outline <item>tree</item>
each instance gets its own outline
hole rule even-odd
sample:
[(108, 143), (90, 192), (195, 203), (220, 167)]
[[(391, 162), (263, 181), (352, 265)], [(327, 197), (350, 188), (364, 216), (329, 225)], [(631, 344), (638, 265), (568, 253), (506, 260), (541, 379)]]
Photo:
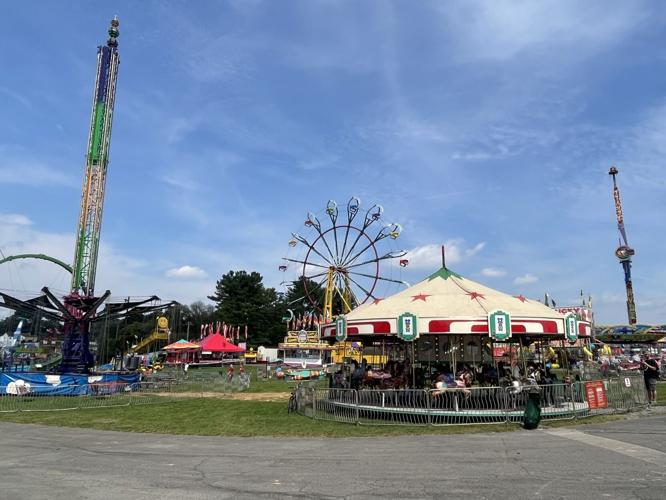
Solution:
[(188, 331), (187, 325), (189, 324), (189, 340), (198, 339), (201, 331), (201, 325), (209, 324), (214, 322), (216, 318), (216, 310), (214, 304), (205, 304), (201, 301), (196, 301), (188, 306), (184, 304), (181, 309), (180, 319), (181, 323), (181, 331)]
[[(286, 308), (291, 309), (296, 316), (308, 314), (313, 312), (319, 314), (323, 312), (325, 295), (325, 286), (314, 281), (301, 276), (298, 280), (294, 281), (285, 295)], [(334, 317), (344, 312), (343, 302), (339, 293), (334, 291), (333, 296), (332, 311)], [(351, 308), (357, 307), (355, 301), (352, 301)]]
[[(316, 282), (303, 277), (298, 280), (294, 281), (287, 291), (284, 297), (285, 304), (287, 309), (291, 309), (296, 316), (308, 314), (312, 312), (321, 313), (324, 297), (324, 288)], [(317, 302), (315, 306), (308, 297), (308, 293)]]
[(284, 327), (281, 323), (281, 317), (285, 314), (286, 310), (284, 303), (273, 288), (264, 288), (262, 276), (256, 272), (249, 273), (242, 271), (230, 271), (217, 281), (214, 294), (207, 298), (216, 303), (216, 310), (217, 318), (227, 324), (243, 328), (247, 324), (249, 333), (249, 343), (253, 345), (266, 344), (273, 345), (278, 343), (284, 335)]

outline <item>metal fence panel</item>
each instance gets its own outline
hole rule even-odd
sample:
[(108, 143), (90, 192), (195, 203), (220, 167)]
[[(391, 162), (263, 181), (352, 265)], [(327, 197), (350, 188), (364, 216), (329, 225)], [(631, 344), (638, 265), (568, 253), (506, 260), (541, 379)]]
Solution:
[(175, 388), (179, 385), (168, 382), (114, 383), (63, 386), (57, 386), (57, 394), (40, 391), (32, 391), (28, 388), (18, 391), (13, 387), (0, 386), (0, 412), (71, 410), (149, 404), (169, 403), (179, 399)]
[(541, 405), (541, 418), (544, 420), (555, 420), (572, 419), (578, 416), (585, 416), (589, 410), (586, 403), (577, 399), (575, 392), (570, 384), (559, 383), (561, 384), (550, 384), (540, 386), (541, 395), (540, 399)]
[[(356, 390), (335, 388), (327, 389), (318, 389), (312, 388), (308, 391), (310, 396), (305, 400), (312, 401), (311, 409), (313, 418), (317, 419), (338, 421), (348, 423), (358, 423), (358, 393)], [(300, 408), (299, 414), (307, 414), (306, 408)]]
[(496, 423), (506, 421), (507, 394), (502, 387), (471, 387), (469, 388), (454, 388), (434, 389), (429, 391), (431, 402), (431, 424), (436, 425)]
[(415, 389), (413, 390), (408, 389), (404, 390), (363, 390), (357, 391), (358, 411), (358, 422), (362, 424), (385, 425), (426, 425), (430, 423), (429, 417), (430, 399), (427, 391)]
[(522, 422), (530, 391), (538, 390), (542, 420), (570, 419), (592, 415), (632, 411), (647, 406), (647, 397), (643, 380), (640, 375), (632, 374), (604, 380), (606, 407), (596, 402), (588, 401), (585, 384), (593, 381), (583, 381), (535, 386), (531, 385), (500, 387), (448, 388), (427, 390), (400, 390), (300, 389), (296, 391), (299, 413), (319, 419), (361, 424), (384, 425), (438, 425)]

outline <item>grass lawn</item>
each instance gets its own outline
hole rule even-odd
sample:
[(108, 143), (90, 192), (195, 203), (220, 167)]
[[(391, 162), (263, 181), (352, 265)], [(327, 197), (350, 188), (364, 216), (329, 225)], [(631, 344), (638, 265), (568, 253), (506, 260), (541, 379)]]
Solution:
[[(518, 424), (455, 425), (437, 427), (417, 426), (367, 426), (317, 420), (294, 414), (288, 414), (285, 402), (245, 401), (218, 399), (188, 399), (174, 403), (110, 408), (97, 408), (69, 411), (0, 413), (0, 421), (121, 431), (172, 434), (251, 437), (257, 436), (312, 437), (363, 437), (420, 434), (451, 434), (512, 431), (521, 428)], [(600, 416), (576, 420), (556, 421), (542, 421), (542, 426), (553, 427), (599, 423), (624, 418), (621, 416)]]
[(195, 435), (246, 436), (333, 437), (358, 437), (415, 434), (451, 434), (515, 430), (520, 427), (515, 424), (503, 424), (435, 427), (403, 426), (362, 426), (317, 420), (288, 413), (284, 402), (243, 401), (219, 399), (189, 399), (175, 403), (114, 408), (105, 408), (52, 412), (25, 412), (0, 414), (0, 421), (91, 428), (105, 430)]
[[(315, 437), (363, 437), (420, 434), (450, 434), (511, 431), (520, 428), (517, 424), (457, 425), (435, 427), (419, 426), (357, 425), (317, 420), (294, 414), (288, 414), (285, 402), (221, 399), (209, 398), (189, 398), (173, 403), (106, 408), (91, 408), (78, 410), (33, 412), (0, 413), (0, 421), (4, 421), (107, 430), (190, 435)], [(250, 367), (252, 380), (250, 392), (259, 393), (290, 392), (295, 382), (274, 379), (264, 380), (256, 378), (255, 367)], [(622, 416), (600, 416), (576, 420), (556, 421), (542, 421), (542, 426), (551, 427), (597, 423), (623, 418)], [(658, 384), (658, 404), (666, 406), (666, 381)], [(192, 392), (201, 391), (202, 381), (191, 380), (184, 388), (191, 384)], [(207, 369), (210, 377), (218, 375), (219, 369)], [(328, 384), (325, 380), (316, 383), (324, 386)]]
[(657, 383), (657, 397), (656, 404), (662, 406), (666, 406), (666, 381), (662, 382)]

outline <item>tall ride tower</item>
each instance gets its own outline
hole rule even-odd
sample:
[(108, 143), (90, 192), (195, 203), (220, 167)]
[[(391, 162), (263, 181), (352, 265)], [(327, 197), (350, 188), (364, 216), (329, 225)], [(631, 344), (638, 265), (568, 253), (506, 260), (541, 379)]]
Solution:
[(86, 297), (93, 296), (99, 246), (110, 142), (119, 59), (118, 49), (119, 21), (114, 17), (108, 30), (109, 38), (105, 46), (98, 46), (96, 78), (87, 148), (86, 160), (72, 276), (71, 289), (72, 294), (79, 294)]
[(629, 324), (633, 325), (637, 323), (636, 311), (635, 306), (631, 274), (631, 257), (636, 253), (628, 244), (625, 229), (619, 190), (616, 183), (616, 176), (619, 170), (614, 166), (610, 168), (609, 173), (613, 179), (613, 193), (619, 232), (621, 237), (615, 253), (623, 268), (627, 299), (627, 311)]

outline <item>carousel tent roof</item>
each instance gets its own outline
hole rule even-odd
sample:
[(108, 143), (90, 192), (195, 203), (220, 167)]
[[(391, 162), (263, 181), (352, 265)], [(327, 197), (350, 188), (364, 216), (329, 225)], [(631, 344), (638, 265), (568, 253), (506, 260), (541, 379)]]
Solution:
[(207, 335), (200, 343), (201, 351), (214, 352), (243, 352), (246, 350), (234, 344), (229, 341), (220, 334), (218, 333)]
[(189, 342), (183, 339), (168, 345), (163, 349), (168, 351), (171, 350), (182, 350), (199, 349), (199, 345), (195, 343)]
[[(398, 316), (408, 312), (420, 318), (418, 330), (422, 333), (466, 333), (487, 331), (487, 318), (489, 313), (497, 309), (509, 313), (512, 319), (512, 328), (515, 333), (563, 333), (565, 315), (535, 300), (527, 299), (521, 295), (513, 296), (493, 289), (464, 277), (446, 268), (442, 268), (422, 281), (398, 293), (384, 299), (376, 299), (358, 307), (346, 315), (347, 323), (354, 328), (348, 329), (350, 334), (379, 333), (396, 333)], [(332, 336), (334, 324), (324, 328), (323, 337)], [(581, 329), (580, 334), (588, 334), (588, 326)]]
[(446, 268), (442, 268), (422, 281), (400, 292), (385, 299), (378, 299), (360, 306), (347, 315), (347, 320), (360, 319), (395, 317), (408, 311), (420, 317), (476, 317), (485, 316), (494, 309), (501, 309), (511, 314), (511, 316), (564, 318), (561, 313), (537, 301), (530, 300), (522, 296), (511, 296), (466, 278)]

